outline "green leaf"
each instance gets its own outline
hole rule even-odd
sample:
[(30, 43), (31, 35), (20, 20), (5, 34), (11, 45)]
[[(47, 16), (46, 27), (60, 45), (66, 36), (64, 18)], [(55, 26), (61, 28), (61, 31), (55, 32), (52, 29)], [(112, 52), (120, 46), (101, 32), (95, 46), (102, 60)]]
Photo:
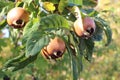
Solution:
[[(28, 12), (30, 12), (31, 16), (31, 18), (37, 18), (38, 16), (39, 11), (40, 12), (39, 8), (35, 6), (38, 6), (38, 2), (36, 5), (35, 2), (34, 1), (32, 2), (28, 4), (27, 3), (25, 7)], [(38, 0), (36, 0), (36, 1), (37, 1)], [(25, 4), (25, 3), (24, 2), (24, 4)]]
[(73, 58), (72, 56), (72, 64), (73, 76), (73, 80), (77, 80), (78, 78), (78, 72), (77, 63), (74, 56)]
[(81, 6), (83, 3), (81, 3), (85, 0), (68, 0), (68, 2), (70, 6), (79, 5)]
[(0, 29), (3, 29), (7, 24), (7, 22), (4, 18), (1, 22), (0, 20)]
[[(36, 18), (28, 22), (26, 25), (23, 31), (23, 35), (27, 34), (28, 32), (31, 32), (38, 29), (40, 25), (40, 19)], [(31, 31), (31, 30), (33, 30)]]
[(40, 52), (43, 47), (47, 45), (49, 41), (49, 37), (46, 35), (44, 35), (46, 34), (40, 31), (35, 31), (37, 32), (33, 32), (27, 41), (26, 46), (26, 55), (27, 57), (36, 55), (36, 54)]
[(29, 4), (34, 0), (21, 0), (24, 2)]
[(2, 78), (6, 75), (5, 74), (0, 68), (0, 78)]
[(10, 71), (14, 71), (19, 70), (25, 67), (29, 64), (35, 60), (36, 60), (37, 56), (38, 55), (31, 56), (26, 58), (24, 53), (23, 55), (22, 53), (22, 55), (16, 57), (7, 61), (3, 69), (3, 71), (10, 70)]
[(87, 38), (89, 39), (84, 39), (85, 44), (86, 46), (86, 50), (85, 48), (86, 52), (85, 58), (89, 61), (91, 61), (93, 52), (94, 46), (94, 42), (92, 38)]
[[(67, 50), (70, 56), (71, 62), (71, 66), (72, 70), (73, 80), (77, 80), (78, 79), (79, 71), (79, 60), (78, 62), (76, 58), (77, 56), (73, 54), (76, 54), (75, 50), (70, 47), (71, 43), (70, 42), (66, 42), (66, 44)], [(69, 43), (69, 44), (68, 45), (68, 43)]]
[(6, 15), (4, 14), (8, 13), (8, 11), (14, 7), (14, 3), (9, 1), (9, 2), (4, 1), (0, 1), (0, 15)]
[(0, 53), (2, 51), (2, 47), (8, 46), (7, 45), (5, 41), (5, 39), (0, 39)]
[(35, 56), (31, 56), (20, 62), (16, 64), (12, 71), (16, 71), (21, 69), (25, 67), (29, 64), (37, 59), (37, 55), (33, 55)]
[[(80, 51), (79, 45), (77, 45), (75, 46), (76, 56), (73, 56), (74, 60), (73, 60), (76, 65), (77, 70), (77, 74), (73, 74), (76, 75), (77, 75), (77, 78), (79, 76), (83, 68), (83, 66), (82, 62), (83, 56), (81, 52), (83, 51)], [(76, 60), (76, 64), (75, 62)]]
[(83, 0), (83, 5), (89, 7), (95, 7), (98, 3), (97, 4), (96, 0)]
[(20, 61), (25, 57), (25, 54), (21, 54), (23, 55), (20, 55), (7, 61), (4, 66), (4, 70), (6, 70), (10, 67), (14, 65), (12, 64)]
[(112, 39), (112, 32), (110, 27), (108, 23), (103, 19), (99, 17), (95, 17), (95, 23), (101, 27), (105, 33), (107, 38), (107, 44), (106, 42), (105, 46), (109, 45)]
[(18, 29), (14, 29), (10, 27), (9, 28), (9, 35), (11, 42), (12, 43), (16, 46), (17, 46), (18, 40), (20, 34), (20, 30)]
[(25, 2), (21, 2), (19, 1), (14, 5), (17, 7), (23, 7), (24, 3)]
[(58, 11), (61, 13), (62, 13), (64, 9), (68, 4), (68, 0), (60, 0), (58, 7)]
[(95, 31), (92, 37), (94, 41), (99, 41), (103, 39), (103, 28), (102, 30), (101, 25), (97, 24), (95, 20), (96, 27)]
[(76, 55), (75, 58), (77, 63), (78, 73), (79, 75), (82, 70), (83, 66), (82, 64), (83, 52), (85, 48), (85, 45), (82, 38), (80, 41), (77, 35), (76, 37), (76, 34), (74, 32), (70, 32), (72, 33), (73, 40), (71, 41), (74, 46)]
[(86, 16), (87, 13), (87, 16), (93, 17), (98, 15), (100, 13), (94, 9), (80, 9), (82, 13), (83, 16)]
[(73, 79), (73, 80), (77, 80), (78, 79), (78, 75), (77, 66), (75, 59), (74, 59), (72, 54), (73, 54), (71, 49), (67, 43), (66, 47), (67, 45), (67, 50), (70, 55), (71, 61), (71, 66), (73, 73), (72, 71)]
[(33, 28), (34, 23), (33, 25), (33, 20), (32, 20), (28, 22), (25, 26), (23, 30), (23, 35), (26, 35), (29, 31), (30, 33), (32, 26)]
[(53, 28), (47, 28), (49, 29), (44, 29), (44, 33), (45, 32), (54, 36), (65, 36), (69, 35), (69, 30), (65, 28), (61, 28), (57, 29)]
[(89, 61), (91, 61), (94, 47), (94, 40), (91, 38), (93, 37), (91, 37), (87, 39), (86, 39), (79, 37), (76, 36), (74, 32), (74, 35), (72, 32), (73, 36), (73, 40), (75, 40), (72, 42), (76, 42), (73, 44), (75, 44), (76, 54), (77, 52), (76, 56), (77, 54), (76, 58), (78, 61), (79, 66), (78, 67), (79, 71), (78, 69), (79, 72), (82, 71), (83, 65), (82, 64), (82, 60), (83, 56)]
[(37, 30), (38, 30), (38, 29), (40, 25), (39, 19), (36, 18), (28, 22), (25, 26), (23, 30), (23, 35), (22, 42), (25, 43), (26, 43), (26, 42), (28, 38), (32, 33), (33, 32)]
[(69, 28), (68, 21), (62, 16), (56, 14), (52, 14), (41, 18), (40, 24), (41, 26), (40, 27), (44, 29), (51, 28), (58, 28), (62, 27), (70, 29)]
[[(58, 4), (59, 2), (59, 0), (49, 0), (49, 2), (51, 2), (55, 4)], [(40, 1), (46, 2), (46, 0), (42, 0)]]

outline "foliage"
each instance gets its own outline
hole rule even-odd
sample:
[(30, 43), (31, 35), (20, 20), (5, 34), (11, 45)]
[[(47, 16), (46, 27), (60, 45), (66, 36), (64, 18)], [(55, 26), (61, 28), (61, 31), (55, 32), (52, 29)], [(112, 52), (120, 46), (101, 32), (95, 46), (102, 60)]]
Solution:
[[(49, 44), (50, 40), (56, 36), (57, 36), (63, 39), (66, 45), (66, 56), (65, 54), (63, 58), (64, 59), (59, 62), (56, 60), (51, 61), (51, 63), (55, 61), (56, 61), (56, 64), (62, 62), (64, 62), (60, 64), (71, 63), (66, 66), (71, 66), (72, 73), (73, 75), (73, 80), (77, 80), (78, 79), (83, 68), (83, 60), (87, 60), (87, 61), (91, 62), (96, 41), (100, 41), (103, 40), (103, 36), (106, 36), (107, 40), (105, 46), (107, 46), (111, 43), (112, 33), (110, 27), (106, 20), (105, 20), (100, 17), (99, 16), (99, 12), (93, 9), (93, 5), (96, 3), (90, 2), (93, 0), (90, 0), (86, 5), (87, 0), (60, 0), (23, 0), (9, 1), (11, 0), (6, 1), (2, 0), (1, 2), (0, 0), (0, 17), (4, 17), (3, 18), (0, 23), (0, 30), (3, 30), (5, 26), (9, 31), (10, 34), (8, 39), (11, 39), (11, 42), (14, 47), (14, 51), (12, 51), (20, 55), (16, 57), (14, 55), (13, 58), (8, 60), (0, 71), (2, 75), (1, 77), (6, 76), (7, 71), (11, 71), (9, 72), (12, 73), (12, 71), (17, 71), (30, 66), (30, 68), (32, 68), (31, 66), (39, 66), (38, 72), (46, 72), (46, 66), (51, 66), (50, 68), (51, 70), (53, 66), (47, 62), (45, 62), (43, 58), (39, 57), (42, 49)], [(78, 11), (82, 16), (83, 17), (88, 16), (94, 19), (96, 25), (96, 29), (94, 33), (91, 37), (88, 38), (80, 37), (74, 32), (73, 26), (74, 22), (76, 19), (76, 14), (74, 10), (74, 6), (78, 6), (76, 7), (80, 9)], [(21, 29), (17, 30), (12, 28), (7, 24), (6, 20), (6, 16), (9, 10), (13, 8), (14, 7), (22, 7), (28, 11), (30, 15), (30, 17), (29, 22), (25, 25), (23, 29)], [(2, 47), (8, 45), (2, 40), (4, 39), (0, 39), (0, 52), (2, 49)], [(37, 62), (37, 65), (32, 65), (39, 58), (42, 62), (42, 59), (45, 63), (40, 62), (42, 63), (41, 64)], [(70, 68), (70, 67), (65, 67), (65, 69)], [(43, 4), (46, 3), (45, 5)], [(104, 32), (105, 34), (102, 33)], [(57, 67), (53, 68), (54, 69)], [(39, 71), (42, 70), (44, 71)]]

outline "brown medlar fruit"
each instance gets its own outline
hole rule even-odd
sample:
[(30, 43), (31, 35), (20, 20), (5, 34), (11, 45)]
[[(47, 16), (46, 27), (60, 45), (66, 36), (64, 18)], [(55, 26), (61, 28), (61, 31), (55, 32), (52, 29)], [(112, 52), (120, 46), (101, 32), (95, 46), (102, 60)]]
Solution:
[(14, 28), (23, 28), (28, 21), (29, 21), (29, 14), (26, 10), (21, 7), (16, 7), (12, 9), (8, 12), (7, 17), (7, 23)]
[(55, 37), (55, 38), (50, 40), (49, 44), (42, 49), (42, 54), (45, 58), (50, 59), (56, 59), (60, 57), (62, 57), (62, 55), (63, 55), (66, 48), (65, 43), (61, 38)]

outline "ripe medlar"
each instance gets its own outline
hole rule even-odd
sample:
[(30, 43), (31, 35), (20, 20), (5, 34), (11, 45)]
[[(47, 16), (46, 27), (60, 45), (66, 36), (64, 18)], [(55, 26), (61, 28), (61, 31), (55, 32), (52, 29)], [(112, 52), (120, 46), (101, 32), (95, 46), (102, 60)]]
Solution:
[(75, 32), (78, 36), (87, 38), (91, 36), (95, 31), (96, 26), (94, 20), (92, 18), (88, 17), (84, 17), (81, 22), (81, 20), (79, 20), (79, 17), (74, 23), (74, 30)]
[(66, 48), (65, 43), (61, 38), (55, 37), (55, 38), (50, 40), (49, 44), (41, 50), (43, 56), (48, 59), (56, 59), (60, 57), (62, 57), (62, 55), (63, 55)]
[(7, 23), (14, 28), (23, 28), (28, 21), (29, 21), (29, 14), (26, 10), (21, 7), (16, 7), (12, 9), (8, 12), (7, 17)]
[(86, 37), (90, 37), (95, 31), (96, 27), (95, 23), (93, 19), (89, 17), (85, 17), (84, 19), (83, 17), (83, 25), (84, 29), (83, 36)]

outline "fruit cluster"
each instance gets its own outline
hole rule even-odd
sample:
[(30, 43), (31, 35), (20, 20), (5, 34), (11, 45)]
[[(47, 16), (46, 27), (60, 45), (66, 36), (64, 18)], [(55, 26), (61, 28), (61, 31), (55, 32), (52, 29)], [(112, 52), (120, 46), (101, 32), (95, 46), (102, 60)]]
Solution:
[[(46, 58), (49, 59), (56, 59), (60, 57), (62, 57), (62, 56), (64, 53), (66, 48), (65, 43), (61, 38), (55, 37), (53, 40), (52, 38), (48, 45), (41, 50), (42, 55)], [(16, 29), (23, 28), (25, 25), (29, 20), (29, 13), (24, 9), (20, 7), (16, 7), (12, 9), (8, 12), (7, 17), (7, 21), (9, 25)], [(81, 21), (81, 18), (78, 18), (74, 23), (74, 30), (76, 34), (80, 37), (88, 38), (88, 37), (92, 36), (92, 35), (95, 31), (96, 26), (94, 20), (92, 18), (88, 17), (84, 17)]]
[[(1, 22), (0, 21), (0, 26), (7, 26), (9, 25), (11, 27), (5, 27), (9, 30), (10, 34), (9, 37), (13, 45), (14, 46), (9, 49), (13, 50), (14, 47), (16, 49), (13, 51), (21, 55), (9, 60), (8, 60), (3, 68), (3, 72), (8, 70), (12, 71), (16, 71), (23, 68), (29, 64), (37, 59), (39, 54), (48, 61), (53, 61), (55, 62), (64, 57), (62, 64), (66, 64), (66, 61), (69, 66), (71, 62), (71, 67), (73, 75), (73, 80), (77, 80), (78, 77), (79, 79), (79, 73), (82, 71), (84, 59), (90, 62), (91, 62), (95, 46), (96, 41), (101, 41), (104, 37), (104, 33), (106, 38), (105, 37), (106, 42), (105, 46), (106, 46), (111, 42), (112, 38), (112, 33), (110, 27), (110, 25), (105, 20), (101, 18), (100, 12), (97, 11), (98, 5), (99, 0), (69, 0), (15, 0), (15, 2), (14, 3), (10, 2), (11, 7), (4, 7), (1, 13), (5, 13), (4, 14), (3, 16), (7, 14), (7, 21), (6, 19)], [(40, 56), (40, 60), (44, 62), (41, 57)], [(39, 68), (43, 66), (41, 64)], [(6, 24), (6, 20), (7, 22), (8, 24)], [(8, 10), (11, 9), (10, 11)]]

